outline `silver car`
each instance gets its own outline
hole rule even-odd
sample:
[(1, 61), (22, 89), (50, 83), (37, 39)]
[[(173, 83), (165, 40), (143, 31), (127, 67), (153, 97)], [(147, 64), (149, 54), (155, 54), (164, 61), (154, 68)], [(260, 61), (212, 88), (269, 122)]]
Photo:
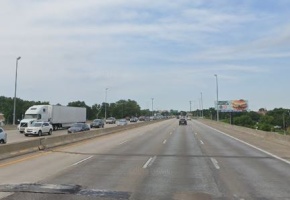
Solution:
[(6, 144), (7, 142), (7, 134), (4, 130), (4, 129), (0, 127), (0, 144)]
[(127, 120), (125, 119), (120, 119), (117, 123), (118, 126), (123, 126), (128, 124)]

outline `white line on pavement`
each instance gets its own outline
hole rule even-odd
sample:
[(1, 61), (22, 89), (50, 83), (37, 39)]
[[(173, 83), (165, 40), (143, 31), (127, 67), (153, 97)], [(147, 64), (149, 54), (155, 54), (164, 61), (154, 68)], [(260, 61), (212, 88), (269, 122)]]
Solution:
[(216, 169), (220, 169), (219, 164), (218, 166), (218, 161), (216, 159), (212, 158), (210, 158)]
[(84, 159), (77, 162), (70, 166), (74, 166), (79, 164), (83, 162), (92, 158), (94, 156), (90, 156), (90, 157)]
[(153, 163), (156, 159), (157, 158), (155, 155), (154, 157), (150, 157), (147, 162), (143, 165), (144, 170), (145, 169), (153, 164)]
[(166, 144), (167, 140), (165, 140), (164, 139), (163, 144)]
[(153, 158), (151, 157), (150, 157), (147, 162), (143, 165), (143, 168), (146, 169)]
[(119, 144), (121, 145), (128, 142), (128, 140), (126, 140), (120, 143)]
[(264, 150), (255, 146), (244, 141), (234, 137), (225, 133), (221, 131), (211, 127), (207, 125), (203, 124), (199, 122), (201, 124), (209, 128), (218, 132), (235, 140), (240, 142), (253, 148), (268, 155), (273, 157), (276, 158), (276, 159), (281, 161), (290, 165), (290, 161), (289, 161), (278, 156)]
[(200, 143), (204, 145), (204, 143), (201, 139), (200, 142)]

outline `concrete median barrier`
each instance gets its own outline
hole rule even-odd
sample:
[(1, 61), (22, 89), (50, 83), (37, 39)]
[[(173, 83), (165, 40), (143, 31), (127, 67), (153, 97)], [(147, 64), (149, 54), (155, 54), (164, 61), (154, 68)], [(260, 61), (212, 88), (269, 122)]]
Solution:
[(104, 129), (98, 129), (84, 132), (74, 133), (64, 135), (56, 136), (48, 136), (42, 137), (27, 141), (12, 143), (8, 144), (0, 145), (0, 160), (3, 159), (24, 154), (55, 147), (68, 144), (85, 140), (97, 137), (104, 135), (110, 134), (136, 128), (149, 125), (161, 121), (160, 120), (156, 121), (145, 122), (132, 124), (124, 126), (120, 126), (112, 127)]
[(33, 140), (12, 143), (10, 144), (0, 145), (0, 159), (2, 159), (19, 155), (36, 151), (39, 151), (40, 141), (39, 139), (35, 139)]

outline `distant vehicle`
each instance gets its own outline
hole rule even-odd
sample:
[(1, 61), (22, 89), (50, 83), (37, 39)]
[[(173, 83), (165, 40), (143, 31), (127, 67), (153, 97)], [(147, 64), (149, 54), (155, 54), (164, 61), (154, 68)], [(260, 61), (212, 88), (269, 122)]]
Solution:
[(145, 116), (140, 116), (139, 119), (139, 121), (145, 121)]
[(191, 116), (190, 118), (188, 115), (187, 120), (191, 120)]
[(130, 120), (130, 122), (138, 122), (138, 118), (136, 117), (131, 117)]
[(187, 123), (186, 119), (182, 118), (179, 120), (179, 125), (187, 125)]
[(75, 123), (68, 129), (68, 133), (73, 133), (86, 131), (90, 130), (90, 127), (85, 123)]
[(150, 121), (150, 117), (149, 116), (145, 116), (145, 121)]
[(104, 128), (104, 121), (101, 119), (94, 119), (92, 123), (90, 124), (90, 128)]
[(125, 119), (120, 119), (117, 123), (118, 126), (123, 126), (128, 124), (127, 120)]
[(24, 135), (26, 136), (31, 135), (36, 135), (41, 136), (45, 133), (48, 133), (46, 134), (51, 135), (52, 133), (53, 128), (51, 124), (49, 122), (45, 122), (35, 121), (35, 123), (34, 121), (30, 127), (26, 127), (24, 131)]
[(114, 117), (110, 117), (106, 119), (105, 122), (107, 124), (115, 124), (116, 123), (116, 119)]
[(73, 123), (80, 122), (86, 122), (86, 108), (80, 107), (59, 106), (57, 105), (35, 105), (31, 107), (25, 112), (25, 114), (24, 119), (21, 120), (19, 125), (18, 128), (21, 134), (22, 133), (24, 132), (25, 128), (31, 126), (34, 121), (46, 121), (50, 123), (53, 127), (53, 131), (54, 130), (61, 128), (66, 128), (70, 127)]
[(7, 134), (4, 130), (4, 129), (0, 127), (0, 144), (6, 144), (7, 142)]

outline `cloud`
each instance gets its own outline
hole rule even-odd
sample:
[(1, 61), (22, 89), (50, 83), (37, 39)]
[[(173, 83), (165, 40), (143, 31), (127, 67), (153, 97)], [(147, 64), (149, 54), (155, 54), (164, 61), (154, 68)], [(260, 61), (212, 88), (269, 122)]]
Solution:
[[(25, 2), (19, 1), (0, 1), (0, 24), (1, 28), (0, 37), (0, 65), (3, 76), (3, 95), (12, 97), (14, 88), (15, 59), (19, 56), (23, 57), (19, 62), (19, 96), (25, 99), (38, 100), (48, 100), (58, 104), (76, 99), (82, 99), (90, 104), (96, 103), (104, 100), (104, 88), (109, 87), (111, 101), (120, 98), (135, 98), (144, 102), (154, 96), (161, 101), (161, 97), (165, 97), (169, 107), (180, 106), (187, 109), (187, 101), (203, 90), (208, 96), (210, 105), (214, 98), (214, 79), (213, 74), (217, 73), (222, 82), (236, 84), (255, 79), (261, 79), (272, 72), (274, 62), (285, 60), (280, 66), (284, 66), (289, 55), (289, 23), (282, 20), (280, 15), (268, 9), (256, 8), (251, 1), (235, 2), (227, 0), (214, 1), (206, 0), (193, 1), (189, 0), (172, 1), (162, 0), (158, 1), (114, 0), (101, 1), (89, 0), (85, 1), (71, 0), (36, 1), (30, 0)], [(283, 18), (289, 15), (285, 11)]]

